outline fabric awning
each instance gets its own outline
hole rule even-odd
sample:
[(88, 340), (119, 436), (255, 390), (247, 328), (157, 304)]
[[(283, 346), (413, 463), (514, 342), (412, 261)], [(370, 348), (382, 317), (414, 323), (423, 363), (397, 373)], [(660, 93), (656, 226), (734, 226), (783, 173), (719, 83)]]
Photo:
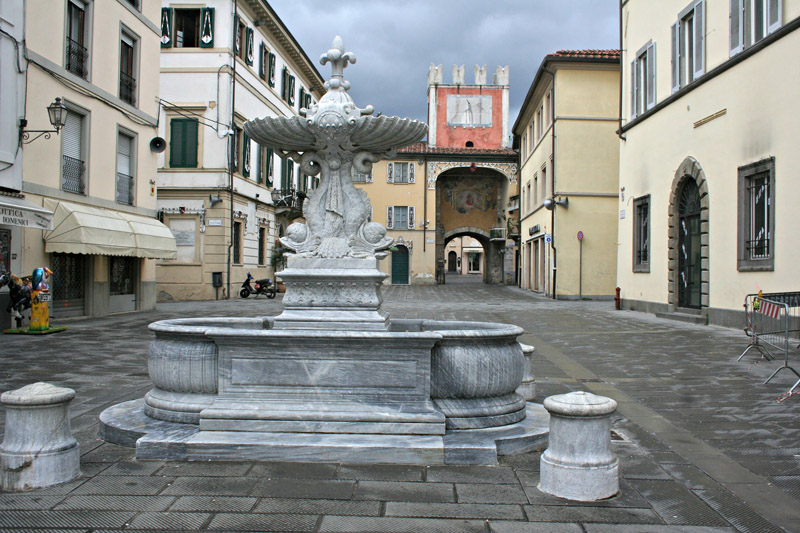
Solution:
[(7, 225), (39, 229), (48, 230), (52, 229), (53, 225), (53, 212), (23, 199), (10, 196), (6, 196), (0, 195), (0, 225)]
[(137, 257), (156, 259), (174, 259), (177, 255), (175, 240), (170, 230), (156, 219), (112, 210), (47, 199), (45, 205), (52, 201), (54, 215), (53, 230), (44, 234), (46, 253), (69, 253)]

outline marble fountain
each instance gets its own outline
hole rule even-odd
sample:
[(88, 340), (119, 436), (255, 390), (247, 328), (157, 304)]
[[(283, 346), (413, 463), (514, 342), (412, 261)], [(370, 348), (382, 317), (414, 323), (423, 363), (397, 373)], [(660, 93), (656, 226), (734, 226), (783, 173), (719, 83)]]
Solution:
[(376, 266), (393, 242), (381, 224), (368, 221), (370, 206), (366, 193), (352, 185), (351, 171), (368, 172), (374, 162), (394, 156), (396, 149), (424, 138), (428, 126), (420, 122), (396, 117), (372, 116), (373, 107), (358, 108), (347, 92), (351, 85), (343, 77), (345, 66), (356, 61), (338, 35), (320, 63), (332, 63), (332, 75), (322, 99), (296, 116), (252, 120), (243, 127), (251, 139), (299, 162), (306, 175), (321, 175), (319, 186), (308, 195), (303, 208), (306, 223), (293, 223), (280, 242), (293, 251), (281, 276), (286, 286), (283, 312), (276, 317), (171, 319), (153, 323), (148, 367), (154, 387), (144, 398), (115, 405), (100, 415), (100, 436), (107, 441), (136, 448), (137, 458), (184, 460), (268, 460), (430, 464), (497, 464), (497, 456), (546, 448), (549, 417), (541, 405), (525, 401), (533, 397), (528, 357), (531, 349), (516, 342), (523, 329), (500, 323), (391, 319), (381, 312), (381, 286), (386, 276)]

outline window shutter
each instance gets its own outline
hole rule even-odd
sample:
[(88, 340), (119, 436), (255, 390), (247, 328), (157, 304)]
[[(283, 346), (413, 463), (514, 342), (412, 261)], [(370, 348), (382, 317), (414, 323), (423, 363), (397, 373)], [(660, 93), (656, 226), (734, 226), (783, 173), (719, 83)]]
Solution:
[(242, 166), (242, 175), (249, 178), (251, 171), (250, 157), (251, 153), (250, 146), (250, 140), (248, 135), (244, 131), (242, 134), (243, 145), (242, 152), (243, 165)]
[(172, 47), (172, 32), (173, 8), (162, 8), (161, 17), (161, 48), (167, 48)]
[(408, 209), (408, 229), (414, 229), (415, 227), (415, 207), (413, 206), (409, 206)]
[(242, 43), (240, 42), (239, 33), (239, 22), (240, 18), (238, 15), (234, 15), (233, 20), (233, 47), (234, 55), (239, 55), (241, 51), (241, 47)]
[(287, 158), (286, 161), (286, 174), (284, 182), (286, 188), (290, 188), (293, 184), (294, 178), (294, 165), (292, 160)]
[(274, 53), (269, 53), (268, 58), (268, 85), (274, 89), (276, 81), (275, 79), (276, 75), (276, 57)]
[(312, 104), (312, 101), (311, 94), (307, 92), (305, 96), (305, 100), (304, 107), (307, 107), (305, 108), (310, 109)]
[(246, 64), (252, 66), (254, 63), (254, 32), (252, 28), (248, 27), (247, 26), (245, 34), (246, 36), (245, 60)]
[(214, 44), (213, 42), (214, 38), (214, 7), (201, 8), (201, 27), (200, 48), (212, 48)]
[(782, 17), (782, 0), (768, 0), (767, 7), (767, 13), (768, 33), (772, 33), (781, 27)]
[(257, 155), (257, 160), (256, 183), (261, 184), (264, 180), (264, 149), (260, 146), (256, 149)]
[(305, 91), (304, 87), (301, 86), (299, 93), (298, 104), (298, 109), (302, 108), (304, 107), (305, 97)]
[(656, 58), (656, 44), (652, 43), (646, 50), (647, 64), (647, 84), (646, 105), (646, 109), (652, 108), (656, 102), (656, 70), (655, 66)]
[(408, 183), (415, 183), (415, 165), (413, 162), (409, 162), (411, 163), (408, 163)]
[[(185, 132), (184, 134), (185, 125), (181, 119), (173, 119), (170, 123), (170, 167), (180, 167), (184, 166), (184, 142)], [(69, 124), (69, 119), (71, 115), (67, 115), (67, 124), (64, 129), (64, 137), (65, 143), (64, 152), (67, 156), (66, 150), (67, 128)]]
[(394, 207), (392, 206), (387, 206), (387, 226), (386, 224), (387, 229), (393, 229), (393, 221)]
[(281, 98), (286, 102), (288, 91), (288, 70), (285, 66), (282, 71), (282, 77)]
[(128, 136), (121, 133), (118, 136), (118, 149), (117, 168), (117, 172), (128, 176), (132, 175), (131, 170), (131, 138)]
[(75, 159), (81, 160), (82, 117), (75, 113), (70, 111), (67, 115), (65, 124), (62, 133), (62, 137), (63, 155)]
[(631, 64), (631, 104), (630, 115), (631, 119), (636, 117), (637, 113), (637, 92), (636, 88), (637, 72), (637, 60), (633, 60)]
[(272, 187), (274, 179), (273, 177), (274, 173), (274, 151), (270, 148), (266, 148), (266, 160), (265, 171), (266, 175), (265, 179), (267, 187)]
[(393, 176), (394, 164), (390, 161), (387, 165), (387, 182), (389, 183), (393, 183)]
[(739, 52), (743, 51), (744, 18), (742, 13), (744, 0), (730, 0), (730, 46), (729, 51), (731, 57)]
[(705, 0), (702, 0), (695, 5), (694, 12), (694, 29), (695, 33), (694, 40), (694, 79), (698, 78), (704, 74), (705, 70)]
[(259, 77), (266, 80), (266, 48), (264, 43), (260, 43), (259, 56), (260, 59), (259, 64)]
[(680, 32), (680, 20), (672, 25), (671, 30), (671, 37), (672, 77), (672, 85), (671, 92), (674, 93), (680, 88), (680, 56), (679, 52)]
[(198, 121), (195, 119), (172, 119), (170, 123), (170, 166), (192, 168), (197, 167), (197, 161)]
[(293, 75), (289, 75), (289, 81), (288, 98), (287, 103), (291, 106), (295, 104), (295, 78)]

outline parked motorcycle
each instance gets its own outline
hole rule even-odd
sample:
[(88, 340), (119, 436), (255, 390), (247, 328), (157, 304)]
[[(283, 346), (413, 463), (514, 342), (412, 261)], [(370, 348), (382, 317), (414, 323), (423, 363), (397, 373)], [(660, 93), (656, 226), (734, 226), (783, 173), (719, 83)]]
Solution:
[(252, 293), (256, 296), (263, 295), (270, 299), (275, 298), (277, 291), (275, 285), (272, 280), (267, 278), (259, 280), (255, 280), (252, 275), (248, 272), (247, 277), (242, 286), (239, 294), (241, 298), (248, 298)]

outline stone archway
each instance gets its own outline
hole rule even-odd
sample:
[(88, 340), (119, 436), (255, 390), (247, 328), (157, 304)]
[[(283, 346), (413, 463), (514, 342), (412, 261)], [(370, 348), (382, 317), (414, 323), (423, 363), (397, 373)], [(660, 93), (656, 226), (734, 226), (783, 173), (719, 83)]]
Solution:
[(502, 283), (502, 277), (498, 282), (497, 275), (502, 276), (503, 256), (498, 251), (498, 249), (490, 239), (490, 233), (481, 228), (465, 226), (452, 229), (446, 232), (442, 240), (444, 249), (451, 240), (460, 237), (471, 237), (478, 241), (483, 249), (484, 259), (483, 282), (491, 284)]
[(680, 247), (680, 206), (681, 194), (684, 190), (687, 181), (692, 180), (698, 188), (700, 207), (700, 309), (707, 309), (709, 305), (709, 233), (709, 194), (707, 181), (701, 166), (697, 160), (689, 156), (680, 164), (675, 174), (671, 187), (668, 211), (668, 303), (672, 311), (679, 307), (680, 283), (680, 255), (682, 251)]

